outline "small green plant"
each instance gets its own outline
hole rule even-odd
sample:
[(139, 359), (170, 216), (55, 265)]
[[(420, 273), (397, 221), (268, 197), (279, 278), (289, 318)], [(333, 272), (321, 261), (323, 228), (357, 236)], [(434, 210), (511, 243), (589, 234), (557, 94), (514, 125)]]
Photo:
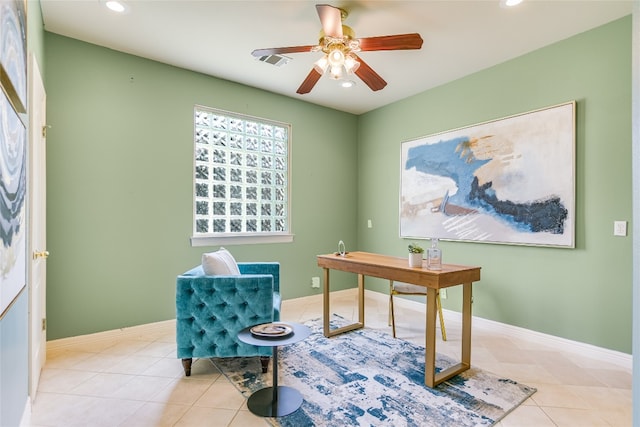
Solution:
[(424, 253), (424, 249), (416, 243), (412, 243), (408, 245), (409, 254), (410, 253)]

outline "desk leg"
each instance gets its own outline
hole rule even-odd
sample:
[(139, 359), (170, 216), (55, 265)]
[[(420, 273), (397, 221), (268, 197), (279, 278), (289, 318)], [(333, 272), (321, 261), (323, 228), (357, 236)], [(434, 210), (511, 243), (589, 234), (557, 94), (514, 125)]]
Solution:
[(471, 351), (471, 331), (472, 309), (472, 283), (463, 283), (463, 297), (462, 320), (462, 347), (461, 354), (462, 364), (468, 368), (470, 367)]
[(453, 365), (435, 375), (435, 332), (436, 314), (435, 291), (428, 287), (427, 296), (427, 318), (425, 368), (425, 384), (432, 388), (446, 380), (467, 370), (470, 368), (471, 341), (472, 283), (463, 283), (462, 331), (461, 354), (461, 362)]
[(324, 336), (328, 338), (351, 330), (360, 329), (364, 327), (364, 276), (360, 274), (358, 276), (358, 308), (359, 312), (358, 317), (358, 322), (338, 328), (332, 330), (330, 327), (330, 318), (331, 314), (330, 305), (330, 286), (329, 269), (325, 268), (324, 271), (323, 307), (323, 328)]
[(437, 313), (436, 306), (436, 302), (437, 290), (431, 287), (427, 288), (426, 309), (426, 326), (425, 355), (425, 384), (429, 387), (433, 388), (436, 384), (435, 377), (436, 343), (436, 317)]
[(360, 324), (364, 327), (365, 317), (365, 280), (364, 275), (360, 274), (358, 276), (358, 288), (359, 286), (358, 295), (358, 305), (359, 315), (358, 319)]
[(323, 294), (323, 325), (324, 333), (325, 337), (330, 337), (330, 288), (330, 270), (327, 268), (323, 268), (323, 279), (324, 283)]

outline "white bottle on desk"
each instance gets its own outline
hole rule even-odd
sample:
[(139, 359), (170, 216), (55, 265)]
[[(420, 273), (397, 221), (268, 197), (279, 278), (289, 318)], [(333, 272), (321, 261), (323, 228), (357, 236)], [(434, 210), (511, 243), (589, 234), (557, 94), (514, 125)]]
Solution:
[(442, 270), (442, 252), (440, 248), (438, 248), (438, 239), (432, 237), (431, 242), (431, 248), (428, 249), (427, 254), (427, 268), (431, 270)]

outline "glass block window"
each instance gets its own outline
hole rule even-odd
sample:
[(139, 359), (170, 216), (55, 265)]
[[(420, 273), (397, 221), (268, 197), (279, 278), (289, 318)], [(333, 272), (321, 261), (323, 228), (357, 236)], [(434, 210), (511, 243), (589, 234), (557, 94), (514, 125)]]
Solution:
[(196, 105), (194, 109), (194, 236), (250, 236), (290, 233), (289, 164), (291, 125), (209, 108)]

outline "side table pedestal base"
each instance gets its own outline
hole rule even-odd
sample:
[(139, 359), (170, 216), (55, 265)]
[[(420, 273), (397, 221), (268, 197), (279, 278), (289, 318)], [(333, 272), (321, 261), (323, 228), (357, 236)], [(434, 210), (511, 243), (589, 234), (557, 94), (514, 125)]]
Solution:
[(249, 410), (256, 415), (267, 417), (278, 417), (287, 415), (295, 411), (301, 406), (303, 399), (301, 394), (295, 388), (284, 386), (277, 386), (277, 400), (274, 402), (274, 392), (273, 387), (268, 387), (258, 390), (249, 397), (247, 404)]

